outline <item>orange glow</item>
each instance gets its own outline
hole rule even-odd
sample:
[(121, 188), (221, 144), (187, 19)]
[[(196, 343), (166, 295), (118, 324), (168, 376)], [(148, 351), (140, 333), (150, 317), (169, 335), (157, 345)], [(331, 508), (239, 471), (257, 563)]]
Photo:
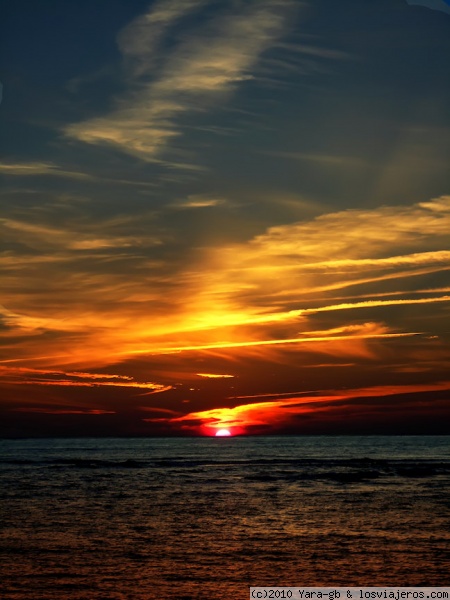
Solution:
[[(138, 355), (306, 343), (299, 330), (306, 331), (309, 322), (322, 314), (345, 311), (349, 322), (359, 317), (354, 313), (371, 310), (383, 320), (383, 312), (397, 306), (412, 307), (448, 303), (450, 297), (431, 289), (426, 297), (411, 298), (403, 286), (404, 276), (419, 277), (428, 273), (448, 270), (449, 251), (439, 248), (439, 236), (450, 227), (450, 198), (445, 198), (406, 207), (383, 207), (376, 209), (329, 213), (317, 219), (273, 228), (246, 243), (208, 249), (188, 271), (179, 274), (174, 294), (165, 299), (165, 308), (148, 318), (147, 303), (158, 302), (164, 292), (157, 279), (145, 283), (125, 272), (112, 275), (100, 274), (86, 281), (77, 262), (80, 243), (92, 249), (97, 246), (129, 248), (150, 243), (147, 239), (131, 239), (109, 231), (108, 226), (96, 237), (67, 229), (15, 219), (6, 219), (1, 223), (7, 240), (19, 232), (30, 245), (45, 248), (51, 243), (52, 253), (26, 260), (7, 254), (0, 259), (0, 265), (9, 271), (17, 268), (21, 281), (37, 281), (48, 280), (57, 281), (59, 270), (71, 265), (80, 288), (53, 288), (46, 310), (44, 302), (38, 310), (29, 295), (16, 294), (14, 285), (4, 299), (1, 317), (16, 341), (14, 352), (5, 355), (4, 361), (37, 361), (41, 366), (68, 365), (84, 368), (103, 365)], [(366, 299), (355, 302), (353, 298), (363, 298), (364, 284), (391, 282), (396, 299), (374, 300), (375, 294), (365, 295)], [(387, 337), (412, 335), (417, 329), (387, 327), (381, 335)], [(337, 303), (331, 294), (333, 290), (340, 291), (354, 287), (356, 292)], [(328, 342), (326, 334), (315, 340), (309, 336), (308, 343)], [(42, 331), (57, 333), (42, 340)], [(323, 243), (323, 227), (327, 229), (327, 244)], [(410, 252), (398, 253), (403, 243)], [(272, 335), (282, 327), (284, 336)], [(430, 264), (432, 271), (423, 270), (424, 264)], [(134, 306), (132, 319), (127, 305)], [(429, 250), (433, 240), (437, 240), (435, 249)], [(185, 302), (178, 302), (181, 289)], [(151, 245), (158, 245), (159, 240), (151, 240)], [(312, 293), (319, 297), (311, 303)], [(410, 239), (418, 240), (412, 248)]]
[[(184, 431), (190, 430), (209, 436), (224, 436), (229, 434), (223, 432), (227, 431), (232, 435), (240, 435), (254, 431), (275, 431), (279, 428), (287, 427), (294, 419), (303, 418), (307, 424), (310, 415), (320, 416), (326, 419), (326, 415), (353, 413), (357, 415), (359, 410), (366, 414), (372, 405), (371, 398), (376, 398), (381, 407), (389, 407), (389, 401), (381, 399), (390, 397), (397, 398), (402, 396), (406, 398), (410, 395), (450, 391), (450, 380), (441, 383), (425, 385), (379, 386), (346, 390), (331, 390), (327, 393), (316, 395), (309, 393), (288, 398), (271, 399), (271, 395), (267, 395), (267, 400), (258, 402), (239, 405), (233, 408), (220, 408), (190, 413), (186, 415), (167, 418), (166, 422)], [(423, 400), (419, 399), (417, 406), (421, 405)], [(362, 407), (357, 410), (353, 408), (358, 406)], [(255, 396), (261, 399), (261, 394)]]
[[(28, 245), (43, 251), (30, 260), (4, 253), (0, 260), (11, 282), (0, 309), (2, 350), (0, 357), (0, 384), (5, 410), (37, 408), (57, 414), (95, 411), (132, 414), (143, 435), (164, 425), (166, 433), (214, 436), (223, 429), (233, 436), (302, 427), (309, 420), (348, 417), (341, 405), (356, 403), (355, 399), (431, 391), (447, 378), (450, 353), (444, 327), (450, 298), (447, 288), (431, 281), (431, 274), (446, 274), (450, 253), (443, 248), (450, 223), (450, 197), (421, 205), (382, 207), (370, 210), (332, 212), (316, 218), (267, 229), (263, 234), (239, 243), (219, 244), (198, 251), (191, 262), (181, 262), (175, 276), (168, 261), (151, 259), (148, 248), (161, 242), (143, 235), (127, 238), (120, 224), (103, 223), (97, 237), (75, 230), (9, 218), (0, 223), (7, 240), (14, 240), (18, 231)], [(118, 247), (127, 264), (136, 264), (136, 271), (100, 269), (110, 259), (95, 252)], [(80, 259), (80, 252), (92, 252), (92, 263), (100, 270), (86, 275), (87, 255)], [(25, 280), (30, 287), (26, 294), (17, 291)], [(42, 289), (41, 281), (52, 282), (48, 293)], [(375, 409), (365, 408), (369, 420)]]

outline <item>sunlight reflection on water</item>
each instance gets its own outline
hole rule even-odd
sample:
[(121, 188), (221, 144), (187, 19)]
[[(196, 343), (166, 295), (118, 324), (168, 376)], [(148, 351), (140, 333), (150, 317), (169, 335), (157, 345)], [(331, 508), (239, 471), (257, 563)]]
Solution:
[(51, 440), (0, 441), (1, 511), (1, 580), (7, 598), (59, 599), (66, 597), (84, 599), (221, 598), (247, 598), (249, 585), (443, 585), (448, 583), (450, 524), (449, 482), (450, 478), (450, 438), (363, 438), (295, 437), (207, 439)]

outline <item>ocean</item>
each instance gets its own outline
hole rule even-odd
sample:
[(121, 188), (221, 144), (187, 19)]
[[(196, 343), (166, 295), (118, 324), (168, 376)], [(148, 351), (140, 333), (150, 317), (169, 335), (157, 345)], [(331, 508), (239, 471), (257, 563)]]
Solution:
[(329, 437), (287, 437), (274, 437), (0, 440), (0, 598), (31, 600), (154, 600), (235, 600), (248, 598), (250, 586), (439, 586), (450, 585), (450, 437)]

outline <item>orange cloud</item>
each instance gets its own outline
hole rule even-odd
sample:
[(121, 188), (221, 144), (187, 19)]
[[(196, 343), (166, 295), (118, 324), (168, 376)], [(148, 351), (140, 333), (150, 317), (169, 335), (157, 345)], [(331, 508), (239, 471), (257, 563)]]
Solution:
[(201, 373), (197, 373), (198, 376), (203, 378), (212, 379), (232, 378), (234, 378), (234, 375), (226, 374), (215, 374)]
[(31, 413), (51, 415), (95, 415), (116, 414), (116, 411), (105, 410), (99, 409), (84, 409), (86, 410), (78, 409), (55, 409), (32, 407), (27, 407), (23, 408), (16, 408), (10, 409), (14, 412)]
[(80, 372), (67, 372), (55, 370), (35, 369), (24, 367), (12, 367), (0, 365), (0, 382), (5, 384), (26, 385), (76, 387), (105, 387), (149, 389), (153, 391), (149, 393), (157, 393), (171, 390), (172, 386), (164, 385), (151, 382), (142, 382), (134, 381), (132, 377), (123, 375), (111, 374), (104, 374)]
[[(273, 356), (277, 347), (289, 347), (298, 352), (315, 352), (364, 358), (373, 356), (374, 345), (432, 333), (418, 327), (421, 319), (403, 320), (393, 310), (399, 307), (418, 308), (445, 306), (450, 299), (445, 286), (425, 286), (431, 268), (437, 276), (448, 269), (447, 233), (450, 228), (450, 198), (445, 197), (425, 203), (407, 206), (333, 212), (308, 221), (275, 227), (245, 243), (207, 248), (172, 275), (168, 258), (150, 259), (148, 252), (164, 244), (160, 236), (149, 236), (146, 229), (152, 217), (143, 215), (140, 223), (130, 216), (95, 224), (85, 224), (82, 218), (58, 227), (44, 222), (26, 222), (22, 217), (2, 221), (6, 238), (12, 242), (18, 232), (37, 261), (17, 263), (21, 256), (1, 255), (0, 266), (4, 266), (4, 308), (0, 308), (3, 324), (2, 339), (14, 341), (0, 358), (2, 364), (21, 364), (81, 371), (147, 355), (173, 354), (173, 373), (179, 372), (175, 354), (185, 352), (226, 353), (228, 359), (252, 352)], [(404, 282), (410, 274), (418, 279), (412, 291)], [(357, 295), (341, 295), (353, 285)], [(42, 281), (49, 281), (47, 288), (42, 289)], [(418, 298), (417, 289), (425, 290)]]
[[(281, 399), (281, 393), (276, 400), (239, 405), (233, 408), (217, 408), (193, 413), (166, 420), (176, 429), (198, 432), (203, 435), (214, 435), (217, 430), (223, 428), (229, 429), (235, 435), (255, 432), (274, 432), (288, 428), (301, 417), (305, 417), (306, 424), (311, 416), (320, 421), (324, 413), (331, 413), (344, 407), (350, 418), (362, 410), (376, 411), (378, 405), (385, 407), (386, 413), (394, 409), (399, 397), (405, 397), (410, 405), (420, 405), (423, 401), (419, 394), (442, 392), (450, 392), (450, 380), (436, 384), (377, 386), (341, 391), (333, 391), (322, 393), (295, 395), (287, 399)], [(390, 406), (379, 399), (392, 397)], [(365, 399), (372, 399), (373, 403), (372, 409)], [(277, 395), (271, 394), (264, 397), (268, 398)], [(431, 406), (434, 400), (426, 402)], [(410, 399), (413, 394), (418, 399)]]

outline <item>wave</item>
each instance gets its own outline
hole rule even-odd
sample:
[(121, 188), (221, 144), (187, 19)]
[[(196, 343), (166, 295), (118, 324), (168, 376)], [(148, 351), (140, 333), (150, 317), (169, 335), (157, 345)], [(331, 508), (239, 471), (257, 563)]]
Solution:
[(153, 460), (137, 460), (130, 458), (115, 460), (97, 459), (74, 457), (55, 457), (57, 458), (39, 459), (5, 458), (0, 461), (0, 465), (18, 468), (80, 469), (93, 470), (141, 469), (166, 473), (184, 473), (188, 475), (212, 475), (210, 469), (214, 467), (226, 474), (238, 472), (247, 481), (271, 483), (282, 481), (310, 481), (327, 480), (342, 483), (356, 483), (383, 478), (399, 477), (419, 479), (430, 478), (450, 474), (450, 461), (427, 459), (373, 459), (368, 457), (343, 459), (336, 458), (330, 459), (303, 459), (282, 457), (270, 459), (255, 458), (234, 460), (230, 459), (225, 460), (197, 459), (179, 457)]

